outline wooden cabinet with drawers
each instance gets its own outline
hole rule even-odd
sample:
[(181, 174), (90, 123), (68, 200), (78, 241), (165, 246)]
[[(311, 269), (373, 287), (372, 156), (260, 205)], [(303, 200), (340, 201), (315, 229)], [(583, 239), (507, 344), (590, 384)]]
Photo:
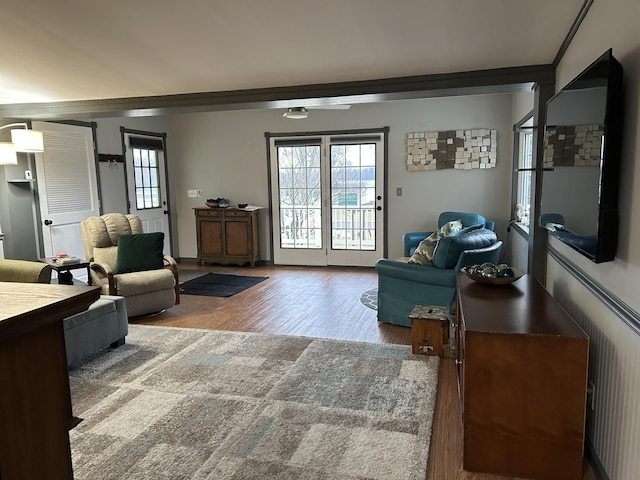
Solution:
[(195, 208), (197, 243), (197, 258), (198, 264), (204, 263), (235, 264), (242, 265), (249, 263), (253, 268), (259, 260), (258, 215), (257, 209), (223, 208), (210, 208)]
[(528, 274), (508, 286), (490, 286), (477, 283), (458, 272), (457, 313), (457, 359), (460, 397), (462, 405), (463, 441), (463, 466), (466, 470), (542, 480), (581, 480), (585, 418), (589, 338), (540, 283)]

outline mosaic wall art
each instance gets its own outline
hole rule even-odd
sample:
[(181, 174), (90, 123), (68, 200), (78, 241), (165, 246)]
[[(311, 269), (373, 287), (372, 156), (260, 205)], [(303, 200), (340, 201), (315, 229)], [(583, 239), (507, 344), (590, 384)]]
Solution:
[(483, 169), (495, 167), (497, 158), (497, 129), (466, 129), (464, 130), (457, 130), (433, 132), (417, 132), (408, 134), (407, 143), (407, 170), (412, 171), (438, 170), (445, 169)]
[(600, 162), (603, 143), (604, 125), (578, 125), (576, 126), (562, 126), (546, 127), (545, 136), (544, 167), (549, 168), (561, 166), (599, 166)]

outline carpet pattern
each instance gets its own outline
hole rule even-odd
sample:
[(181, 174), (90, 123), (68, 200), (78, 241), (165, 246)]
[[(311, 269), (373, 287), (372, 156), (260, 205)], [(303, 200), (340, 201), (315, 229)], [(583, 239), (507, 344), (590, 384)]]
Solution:
[(73, 413), (85, 420), (70, 432), (75, 479), (149, 479), (238, 480), (244, 479), (423, 480), (426, 471), (438, 377), (439, 358), (412, 355), (409, 346), (365, 343), (247, 333), (131, 325), (125, 346), (100, 354), (70, 370)]
[(267, 279), (269, 277), (253, 276), (245, 276), (229, 274), (222, 274), (209, 272), (203, 275), (185, 282), (180, 285), (180, 293), (187, 295), (199, 295), (221, 297), (228, 297), (241, 292)]
[(373, 289), (364, 292), (361, 296), (360, 300), (363, 305), (374, 310), (377, 310), (377, 305), (378, 291), (377, 289)]

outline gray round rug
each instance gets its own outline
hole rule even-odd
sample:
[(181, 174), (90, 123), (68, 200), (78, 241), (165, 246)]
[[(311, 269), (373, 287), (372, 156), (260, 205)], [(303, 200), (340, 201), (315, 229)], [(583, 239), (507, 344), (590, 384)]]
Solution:
[(377, 301), (378, 289), (373, 289), (365, 292), (361, 295), (360, 300), (363, 305), (374, 310), (377, 310)]

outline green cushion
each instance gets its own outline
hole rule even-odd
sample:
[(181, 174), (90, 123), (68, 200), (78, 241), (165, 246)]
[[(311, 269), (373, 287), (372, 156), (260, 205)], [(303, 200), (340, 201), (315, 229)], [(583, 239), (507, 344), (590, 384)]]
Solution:
[(164, 232), (121, 235), (118, 240), (118, 250), (116, 264), (116, 274), (158, 269), (163, 268), (164, 265), (163, 260)]

